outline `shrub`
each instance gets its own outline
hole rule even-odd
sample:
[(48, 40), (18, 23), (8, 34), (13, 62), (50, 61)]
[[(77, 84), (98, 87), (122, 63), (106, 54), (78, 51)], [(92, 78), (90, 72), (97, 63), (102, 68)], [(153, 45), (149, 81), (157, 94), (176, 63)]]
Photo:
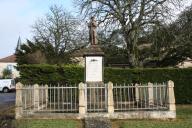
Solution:
[[(112, 81), (114, 83), (119, 83), (117, 84), (126, 83), (133, 83), (137, 82), (142, 83), (146, 83), (150, 82), (155, 83), (155, 82), (159, 83), (166, 82), (169, 80), (173, 80), (175, 84), (175, 88), (176, 102), (179, 103), (192, 103), (192, 68), (185, 69), (171, 68), (160, 68), (134, 69), (130, 69), (110, 68), (105, 68), (104, 77), (104, 82)], [(84, 81), (84, 68), (79, 66), (71, 65), (64, 66), (50, 65), (23, 65), (19, 67), (21, 78), (21, 82), (27, 84), (36, 84), (34, 83), (43, 84), (68, 83), (73, 83), (71, 84), (82, 82)]]
[(6, 68), (2, 71), (2, 75), (4, 76), (1, 76), (5, 79), (11, 78), (12, 76), (12, 71)]

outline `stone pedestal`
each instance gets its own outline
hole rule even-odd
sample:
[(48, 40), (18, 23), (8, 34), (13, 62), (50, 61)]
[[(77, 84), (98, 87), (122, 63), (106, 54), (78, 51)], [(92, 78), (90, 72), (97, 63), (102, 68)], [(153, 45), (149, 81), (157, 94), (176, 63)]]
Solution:
[(84, 54), (85, 62), (85, 82), (88, 83), (92, 83), (90, 82), (96, 83), (103, 82), (103, 72), (104, 68), (103, 67), (104, 63), (102, 62), (104, 62), (103, 55), (104, 57), (104, 52), (102, 52), (101, 47), (100, 49), (99, 45), (91, 45), (88, 49)]
[[(99, 46), (100, 45), (90, 45), (90, 46), (86, 52), (84, 53), (85, 63), (85, 82), (87, 87), (86, 91), (87, 97), (86, 95), (85, 99), (87, 102), (87, 106), (91, 107), (86, 109), (89, 109), (93, 106), (104, 106), (100, 103), (104, 103), (107, 104), (106, 92), (105, 86), (103, 82), (103, 76), (104, 70), (103, 66), (104, 58), (103, 59), (104, 53)], [(101, 87), (103, 88), (98, 88)]]

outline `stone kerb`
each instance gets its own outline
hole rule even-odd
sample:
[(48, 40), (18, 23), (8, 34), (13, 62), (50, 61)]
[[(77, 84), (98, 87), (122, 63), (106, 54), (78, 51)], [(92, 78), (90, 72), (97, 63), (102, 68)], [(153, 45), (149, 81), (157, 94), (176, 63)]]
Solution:
[(16, 84), (16, 102), (15, 100), (16, 104), (15, 113), (15, 118), (18, 119), (22, 118), (23, 111), (22, 106), (22, 92), (23, 84), (21, 84), (20, 82)]

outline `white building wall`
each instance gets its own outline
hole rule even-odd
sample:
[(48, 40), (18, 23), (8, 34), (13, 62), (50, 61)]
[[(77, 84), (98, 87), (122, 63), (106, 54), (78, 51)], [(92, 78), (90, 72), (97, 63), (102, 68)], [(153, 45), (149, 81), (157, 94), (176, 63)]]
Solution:
[(183, 62), (178, 64), (177, 67), (182, 68), (188, 68), (192, 67), (192, 61), (190, 62)]
[(81, 57), (74, 57), (70, 59), (72, 60), (72, 62), (76, 63), (81, 66), (84, 67), (85, 67), (85, 58)]

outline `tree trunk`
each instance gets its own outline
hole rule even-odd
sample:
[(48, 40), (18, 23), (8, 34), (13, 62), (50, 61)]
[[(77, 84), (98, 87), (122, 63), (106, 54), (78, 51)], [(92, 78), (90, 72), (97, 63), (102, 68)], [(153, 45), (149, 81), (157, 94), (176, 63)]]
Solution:
[(138, 39), (137, 32), (135, 31), (131, 31), (133, 32), (127, 33), (125, 31), (124, 36), (126, 42), (127, 48), (127, 52), (128, 60), (130, 64), (131, 67), (137, 67), (139, 66), (138, 57), (138, 52), (137, 45)]

